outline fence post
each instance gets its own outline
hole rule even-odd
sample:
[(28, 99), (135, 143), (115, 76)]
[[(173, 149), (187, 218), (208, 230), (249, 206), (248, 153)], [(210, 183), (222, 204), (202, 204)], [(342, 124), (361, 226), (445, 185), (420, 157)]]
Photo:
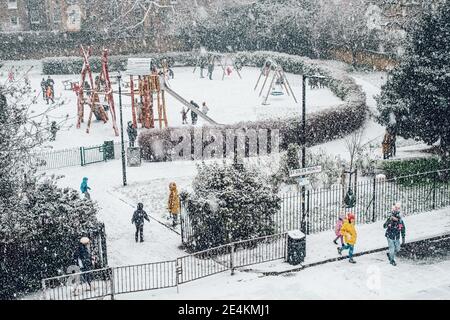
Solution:
[(111, 300), (114, 300), (115, 292), (115, 284), (114, 269), (112, 268), (110, 268), (108, 269), (110, 274), (111, 288)]
[(306, 213), (305, 217), (306, 231), (306, 235), (309, 235), (310, 233), (310, 225), (309, 221), (310, 213), (310, 190), (307, 190), (306, 199)]
[(42, 294), (43, 294), (42, 298), (43, 300), (47, 300), (47, 294), (46, 290), (47, 290), (46, 288), (45, 279), (42, 279)]
[(179, 257), (176, 261), (176, 279), (177, 295), (179, 292), (179, 287), (180, 281), (179, 277), (180, 278), (182, 274), (182, 266), (179, 262), (180, 260)]
[(80, 156), (81, 166), (84, 166), (84, 152), (83, 147), (80, 147)]
[(287, 262), (288, 260), (288, 234), (286, 231), (285, 236), (285, 244), (284, 257), (284, 261)]
[(375, 218), (376, 212), (376, 175), (373, 179), (373, 199), (372, 210), (373, 208), (372, 222), (375, 222), (376, 220), (376, 216)]
[(231, 275), (234, 275), (234, 268), (235, 262), (234, 264), (235, 253), (234, 255), (235, 251), (235, 244), (231, 244), (230, 249), (231, 247), (230, 258), (230, 263)]
[(432, 209), (435, 210), (436, 208), (436, 183), (437, 177), (436, 179), (437, 173), (434, 173), (433, 176), (433, 198)]

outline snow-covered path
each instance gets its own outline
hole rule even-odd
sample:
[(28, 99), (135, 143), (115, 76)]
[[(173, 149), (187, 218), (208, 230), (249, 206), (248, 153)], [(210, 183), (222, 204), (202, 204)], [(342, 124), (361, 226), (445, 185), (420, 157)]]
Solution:
[[(116, 296), (120, 299), (282, 299), (448, 299), (450, 295), (450, 259), (424, 261), (397, 257), (398, 266), (394, 267), (389, 264), (385, 252), (355, 257), (356, 264), (349, 264), (347, 260), (320, 265), (297, 272), (273, 276), (264, 276), (263, 272), (276, 271), (283, 271), (296, 268), (280, 260), (238, 269), (233, 277), (227, 272), (181, 285), (179, 295), (175, 288)], [(428, 238), (450, 232), (450, 209), (446, 209), (404, 217), (407, 233), (407, 242)], [(307, 256), (304, 263), (309, 263), (337, 257), (336, 247), (332, 242), (334, 235), (332, 231), (307, 236)], [(357, 227), (358, 237), (354, 252), (370, 250), (387, 246), (381, 222)]]

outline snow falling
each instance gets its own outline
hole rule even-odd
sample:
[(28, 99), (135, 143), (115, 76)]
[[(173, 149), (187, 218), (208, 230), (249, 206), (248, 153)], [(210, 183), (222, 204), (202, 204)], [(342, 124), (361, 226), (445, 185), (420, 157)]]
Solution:
[(0, 1), (0, 300), (173, 299), (446, 299), (450, 298), (450, 54), (450, 0), (390, 1), (346, 0), (242, 0)]

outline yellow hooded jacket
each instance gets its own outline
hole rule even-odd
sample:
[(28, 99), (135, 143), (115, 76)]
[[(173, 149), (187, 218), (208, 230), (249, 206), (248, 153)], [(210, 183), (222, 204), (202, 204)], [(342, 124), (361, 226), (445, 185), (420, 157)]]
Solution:
[(172, 183), (169, 184), (170, 194), (169, 193), (168, 206), (169, 212), (172, 214), (179, 214), (180, 212), (180, 201), (176, 185), (173, 181)]
[(354, 245), (356, 242), (357, 237), (357, 233), (355, 227), (354, 222), (355, 221), (351, 222), (347, 219), (345, 219), (340, 231), (340, 233), (344, 238), (345, 243), (347, 244)]

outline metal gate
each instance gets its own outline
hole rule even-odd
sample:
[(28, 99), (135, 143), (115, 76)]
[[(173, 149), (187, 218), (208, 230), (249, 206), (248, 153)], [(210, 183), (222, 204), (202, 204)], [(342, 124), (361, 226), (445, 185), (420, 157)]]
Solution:
[(104, 144), (98, 146), (84, 147), (80, 147), (81, 166), (84, 166), (90, 164), (106, 161), (110, 159), (114, 159), (115, 155), (114, 154), (114, 145), (113, 141), (105, 141)]

